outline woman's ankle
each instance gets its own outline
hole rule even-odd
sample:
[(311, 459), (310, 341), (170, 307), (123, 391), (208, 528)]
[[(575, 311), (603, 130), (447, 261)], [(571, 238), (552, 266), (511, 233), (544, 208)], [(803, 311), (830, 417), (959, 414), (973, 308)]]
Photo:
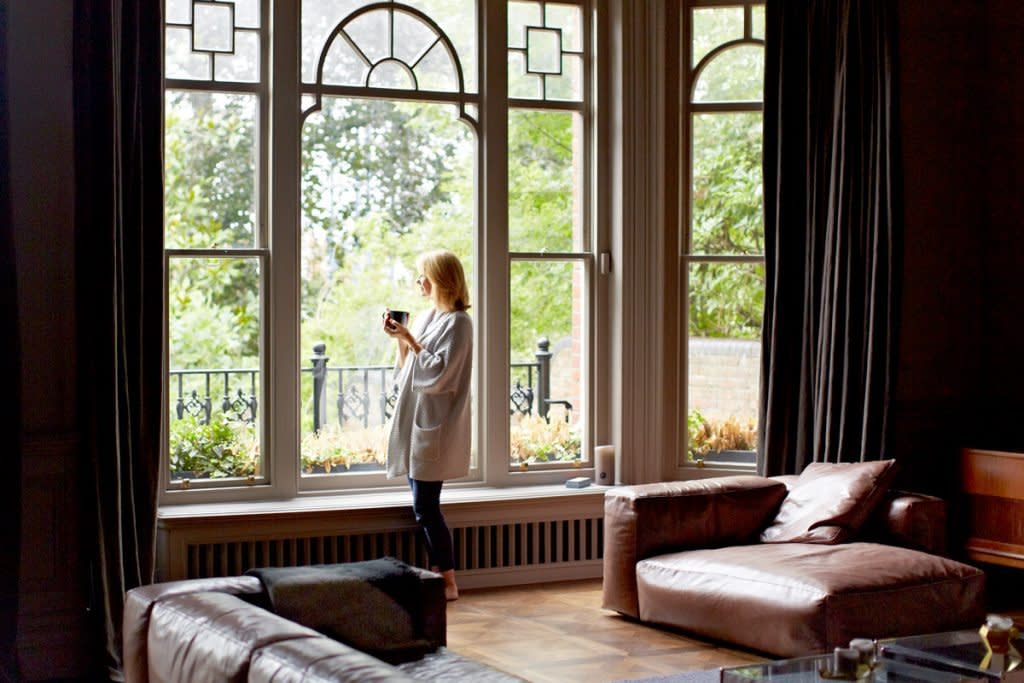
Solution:
[(446, 599), (450, 601), (458, 599), (459, 596), (457, 584), (455, 578), (455, 569), (450, 569), (439, 573), (444, 578), (445, 586), (445, 591)]

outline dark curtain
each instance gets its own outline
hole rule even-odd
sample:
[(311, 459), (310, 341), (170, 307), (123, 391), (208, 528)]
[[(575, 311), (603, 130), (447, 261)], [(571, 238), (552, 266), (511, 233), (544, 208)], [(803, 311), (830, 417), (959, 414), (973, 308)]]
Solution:
[(764, 111), (764, 155), (766, 288), (762, 346), (759, 470), (768, 475), (797, 473), (813, 461), (859, 461), (886, 458), (887, 411), (894, 380), (901, 227), (898, 116), (896, 93), (896, 5), (886, 0), (768, 0), (766, 7), (766, 65)]
[(77, 0), (75, 4), (74, 89), (76, 144), (76, 261), (81, 435), (91, 491), (83, 524), (93, 535), (84, 546), (93, 549), (90, 580), (100, 648), (112, 675), (120, 670), (122, 606), (125, 590), (152, 582), (155, 562), (155, 532), (162, 404), (163, 245), (161, 23), (161, 2), (136, 2), (132, 0)]
[(0, 672), (6, 669), (13, 675), (18, 597), (18, 584), (21, 517), (21, 377), (19, 327), (17, 305), (16, 267), (11, 219), (9, 121), (8, 115), (7, 24), (7, 3), (0, 3), (0, 374), (4, 385), (0, 392), (0, 432), (3, 436), (5, 447), (3, 455), (5, 466), (4, 484), (0, 497), (0, 537), (4, 538), (7, 548), (0, 556)]

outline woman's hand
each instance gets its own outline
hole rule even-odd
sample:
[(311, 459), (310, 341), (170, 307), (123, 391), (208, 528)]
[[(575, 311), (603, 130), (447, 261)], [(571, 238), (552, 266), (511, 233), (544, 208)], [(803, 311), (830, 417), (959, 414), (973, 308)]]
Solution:
[(422, 348), (416, 341), (407, 327), (399, 323), (395, 320), (388, 317), (384, 319), (384, 332), (389, 336), (397, 340), (402, 351), (410, 349), (417, 353)]

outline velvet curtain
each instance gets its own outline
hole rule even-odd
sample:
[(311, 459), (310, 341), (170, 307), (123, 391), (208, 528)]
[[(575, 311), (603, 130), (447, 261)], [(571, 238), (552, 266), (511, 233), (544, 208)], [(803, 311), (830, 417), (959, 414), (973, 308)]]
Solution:
[(93, 536), (83, 547), (94, 548), (90, 574), (93, 604), (107, 667), (115, 678), (121, 666), (121, 616), (125, 590), (153, 581), (162, 402), (163, 240), (161, 26), (163, 3), (126, 0), (75, 0), (74, 73), (76, 200), (76, 259), (81, 437), (90, 493), (84, 524)]
[(768, 475), (797, 473), (813, 461), (859, 461), (886, 458), (887, 414), (894, 380), (901, 224), (898, 122), (896, 94), (896, 6), (886, 0), (768, 0), (766, 7), (766, 65), (764, 111), (764, 153), (766, 289), (762, 344), (759, 470)]

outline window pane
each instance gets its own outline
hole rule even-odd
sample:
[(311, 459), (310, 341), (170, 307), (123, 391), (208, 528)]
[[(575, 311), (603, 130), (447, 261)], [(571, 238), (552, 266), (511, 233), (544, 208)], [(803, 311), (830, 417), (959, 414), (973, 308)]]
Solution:
[(553, 101), (581, 101), (583, 94), (582, 90), (583, 82), (583, 61), (581, 57), (576, 55), (567, 54), (562, 57), (561, 73), (557, 75), (548, 75), (544, 76), (546, 87), (546, 99)]
[(583, 15), (580, 6), (550, 3), (514, 1), (508, 3), (508, 89), (509, 97), (569, 101), (581, 101), (583, 96)]
[(191, 33), (189, 28), (166, 27), (165, 32), (165, 73), (167, 78), (202, 80), (208, 80), (212, 78), (212, 61), (210, 53), (196, 53), (191, 50)]
[(260, 77), (260, 0), (237, 0), (231, 3), (182, 0), (169, 0), (166, 7), (165, 52), (165, 75), (169, 78), (226, 81), (257, 82)]
[(171, 258), (169, 268), (169, 353), (170, 461), (171, 479), (192, 479), (242, 477), (260, 474), (264, 468), (259, 458), (260, 389), (260, 269), (258, 259), (230, 258)]
[(744, 9), (740, 7), (723, 7), (719, 8), (696, 8), (692, 10), (692, 56), (691, 67), (695, 67), (712, 49), (728, 41), (742, 39), (744, 35)]
[(582, 8), (578, 6), (548, 3), (545, 6), (546, 17), (545, 22), (546, 27), (560, 29), (562, 33), (562, 49), (569, 51), (582, 52), (584, 43), (583, 35)]
[(520, 110), (511, 110), (509, 114), (509, 245), (510, 251), (531, 252), (561, 252), (581, 249), (582, 166), (583, 152), (582, 127), (580, 116), (576, 113)]
[(257, 206), (256, 194), (257, 150), (256, 125), (257, 97), (253, 95), (168, 90), (165, 95), (164, 177), (166, 246), (171, 248), (254, 247)]
[[(436, 37), (434, 29), (413, 15), (403, 12), (394, 12), (394, 36), (385, 10), (376, 10), (363, 15), (346, 26), (346, 32), (371, 62), (366, 65), (358, 56), (340, 54), (350, 49), (340, 46), (345, 40), (337, 40), (330, 50), (340, 53), (328, 58), (324, 73), (333, 75), (332, 79), (325, 78), (325, 82), (354, 85), (363, 83), (354, 76), (362, 69), (368, 69), (379, 60), (391, 56), (405, 61), (410, 68)], [(405, 0), (402, 4), (426, 14), (452, 43), (460, 63), (467, 92), (477, 92), (477, 69), (476, 0)], [(301, 14), (302, 28), (301, 44), (302, 78), (303, 83), (314, 83), (321, 53), (333, 30), (354, 12), (363, 7), (374, 4), (374, 0), (302, 0)], [(421, 89), (453, 91), (456, 79), (452, 63), (442, 49), (434, 49), (416, 70)], [(348, 67), (340, 71), (329, 68), (331, 61), (351, 57)]]
[(714, 57), (701, 72), (695, 85), (693, 98), (693, 102), (761, 101), (762, 97), (764, 72), (764, 49), (758, 45), (740, 45), (723, 51)]
[(707, 462), (721, 461), (754, 463), (756, 436), (764, 291), (764, 266), (760, 264), (694, 263), (689, 268), (688, 423), (689, 441), (688, 458), (700, 457)]
[(260, 55), (259, 46), (259, 34), (251, 31), (239, 31), (235, 33), (234, 51), (230, 54), (218, 54), (214, 56), (214, 69), (216, 81), (258, 82), (260, 77), (259, 62)]
[[(303, 470), (311, 474), (319, 470), (315, 465), (349, 465), (362, 461), (367, 468), (383, 462), (383, 428), (391, 411), (391, 371), (395, 356), (395, 342), (381, 331), (381, 317), (386, 308), (413, 312), (413, 319), (430, 305), (417, 295), (415, 258), (422, 252), (444, 246), (458, 255), (473, 282), (474, 174), (475, 142), (468, 127), (458, 121), (454, 106), (360, 99), (326, 98), (323, 110), (309, 116), (302, 131), (302, 254), (301, 349), (310, 360), (302, 374)], [(314, 411), (314, 358), (321, 358), (324, 375)]]
[(762, 115), (758, 113), (716, 113), (694, 115), (692, 137), (692, 213), (691, 217), (692, 239), (692, 254), (763, 254), (763, 200), (761, 156), (762, 148)]
[(755, 5), (752, 9), (752, 36), (763, 40), (765, 37), (765, 20), (766, 18), (764, 5)]
[(545, 463), (574, 461), (581, 457), (581, 436), (585, 411), (583, 386), (584, 294), (585, 273), (581, 262), (539, 262), (513, 261), (510, 272), (511, 421), (510, 467), (516, 468)]

